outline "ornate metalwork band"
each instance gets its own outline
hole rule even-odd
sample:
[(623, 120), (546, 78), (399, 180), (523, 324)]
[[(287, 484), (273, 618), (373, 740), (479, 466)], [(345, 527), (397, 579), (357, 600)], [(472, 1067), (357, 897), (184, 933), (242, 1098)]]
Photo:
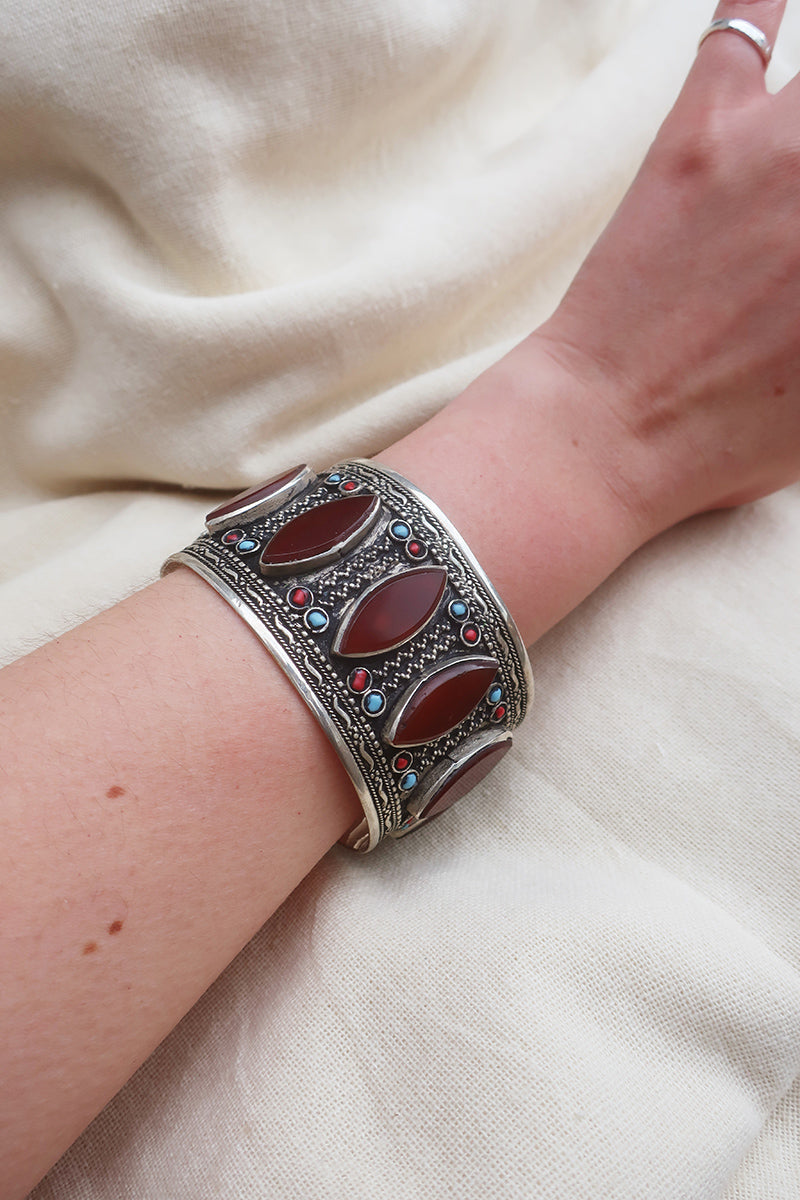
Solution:
[(181, 563), (198, 573), (237, 610), (280, 664), (324, 728), (352, 778), (364, 810), (364, 817), (345, 842), (358, 852), (372, 850), (384, 836), (403, 837), (441, 813), (485, 775), (511, 745), (511, 730), (522, 721), (534, 693), (530, 664), (516, 625), (464, 541), (435, 505), (404, 477), (366, 460), (350, 460), (319, 476), (304, 465), (233, 498), (207, 515), (207, 533), (165, 562), (162, 574)]

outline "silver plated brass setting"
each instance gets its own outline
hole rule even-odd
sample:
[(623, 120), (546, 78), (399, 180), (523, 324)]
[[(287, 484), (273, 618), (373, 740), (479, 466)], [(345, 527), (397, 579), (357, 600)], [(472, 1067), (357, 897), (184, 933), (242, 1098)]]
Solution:
[[(239, 508), (165, 563), (162, 574), (182, 564), (199, 574), (239, 613), (291, 680), (335, 747), (359, 795), (365, 816), (344, 842), (360, 852), (371, 850), (386, 836), (401, 837), (426, 821), (425, 807), (436, 809), (435, 793), (479, 747), (509, 742), (512, 730), (523, 720), (533, 696), (533, 682), (526, 650), (510, 615), (459, 533), (425, 495), (396, 472), (356, 458), (318, 474), (306, 468), (288, 481), (277, 506), (272, 495), (246, 512)], [(421, 571), (434, 565), (446, 572), (446, 583), (433, 613), (410, 636), (363, 657), (338, 655), (335, 649), (349, 618), (387, 579), (412, 570), (407, 553), (408, 539), (389, 532), (398, 525), (427, 548)], [(232, 526), (263, 547), (290, 522), (340, 495), (332, 477), (357, 482), (357, 494), (375, 497), (368, 520), (351, 536), (322, 555), (283, 565), (277, 574), (262, 574), (257, 553), (242, 554), (223, 536)], [(502, 689), (502, 713), (500, 721), (484, 687), (472, 709), (454, 726), (400, 754), (391, 742), (408, 701), (421, 685), (453, 662), (495, 662), (495, 686)], [(460, 637), (463, 625), (451, 615), (450, 606), (458, 601), (480, 629), (480, 646), (471, 651)], [(312, 628), (318, 622), (314, 612), (329, 618), (323, 628)]]

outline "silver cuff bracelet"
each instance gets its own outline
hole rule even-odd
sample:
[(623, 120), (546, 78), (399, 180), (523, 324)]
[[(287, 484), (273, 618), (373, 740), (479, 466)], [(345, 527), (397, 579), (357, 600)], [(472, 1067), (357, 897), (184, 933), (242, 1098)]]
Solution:
[(433, 819), (474, 786), (511, 746), (511, 730), (521, 722), (532, 699), (533, 683), (528, 657), (516, 626), (465, 542), (435, 505), (403, 476), (366, 460), (350, 460), (320, 476), (304, 465), (240, 494), (208, 514), (205, 534), (165, 562), (162, 574), (181, 563), (195, 571), (235, 608), (279, 663), (325, 730), (356, 787), (365, 815), (344, 841), (356, 851), (371, 851), (384, 836), (402, 837)]

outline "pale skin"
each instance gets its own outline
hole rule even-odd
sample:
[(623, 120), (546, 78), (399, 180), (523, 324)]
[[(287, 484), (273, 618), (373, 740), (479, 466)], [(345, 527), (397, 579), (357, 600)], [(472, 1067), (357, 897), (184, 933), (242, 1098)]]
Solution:
[[(5, 736), (0, 841), (0, 1080), (0, 1197), (13, 1200), (28, 1191), (314, 865), (361, 814), (353, 789), (321, 730), (249, 629), (202, 581), (183, 569), (0, 673), (0, 719)], [(377, 457), (419, 483), (462, 528), (530, 643), (540, 636), (652, 536), (694, 513), (753, 500), (800, 477), (800, 79), (769, 97), (758, 53), (742, 39), (726, 33), (708, 38), (636, 181), (553, 317), (431, 421)], [(745, 16), (775, 40), (784, 5), (773, 0), (719, 6), (716, 16)], [(461, 465), (479, 447), (483, 489), (464, 487)], [(264, 711), (272, 713), (269, 773), (265, 772)], [(518, 499), (511, 507), (485, 499), (503, 495), (510, 477)]]

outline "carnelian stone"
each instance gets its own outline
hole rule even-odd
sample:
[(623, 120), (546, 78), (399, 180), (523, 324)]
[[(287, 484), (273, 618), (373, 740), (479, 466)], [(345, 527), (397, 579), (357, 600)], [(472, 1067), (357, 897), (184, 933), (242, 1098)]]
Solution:
[(235, 515), (245, 509), (249, 509), (278, 492), (293, 479), (309, 469), (305, 464), (300, 464), (266, 482), (240, 492), (230, 499), (207, 514), (205, 523), (212, 525)]
[(344, 657), (366, 657), (379, 654), (401, 645), (426, 625), (436, 611), (444, 591), (447, 579), (447, 572), (439, 566), (406, 571), (392, 576), (372, 588), (359, 599), (342, 624), (333, 648), (335, 652)]
[(437, 739), (452, 729), (468, 716), (482, 699), (494, 678), (499, 665), (495, 659), (489, 657), (455, 659), (421, 680), (401, 699), (399, 708), (391, 719), (385, 735), (390, 744), (399, 748), (409, 747)]
[(512, 743), (509, 738), (500, 742), (484, 747), (452, 772), (429, 800), (418, 816), (428, 819), (438, 816), (469, 792), (484, 778), (511, 747)]
[(380, 507), (378, 498), (369, 494), (360, 494), (320, 504), (296, 516), (277, 531), (264, 548), (260, 560), (263, 569), (282, 568), (287, 571), (296, 567), (309, 569), (320, 562), (330, 561), (351, 546), (365, 534), (377, 515)]

